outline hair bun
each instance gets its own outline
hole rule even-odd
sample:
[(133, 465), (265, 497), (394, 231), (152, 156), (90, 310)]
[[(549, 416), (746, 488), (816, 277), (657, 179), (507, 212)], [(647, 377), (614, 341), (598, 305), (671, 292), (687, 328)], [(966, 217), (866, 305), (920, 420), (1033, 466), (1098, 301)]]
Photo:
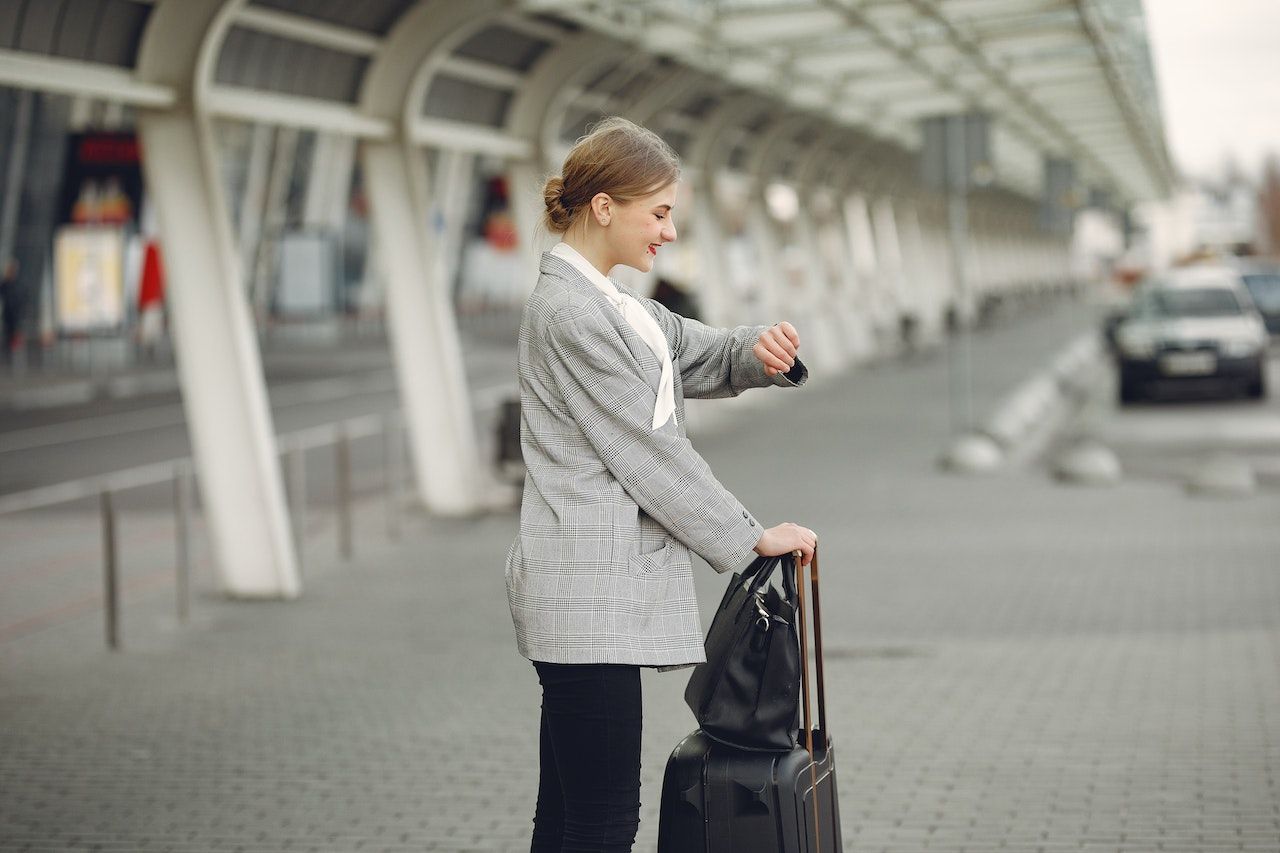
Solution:
[(544, 186), (544, 201), (546, 209), (544, 221), (548, 230), (558, 233), (562, 233), (568, 229), (572, 221), (572, 209), (565, 205), (563, 199), (565, 190), (564, 179), (560, 176), (553, 176), (548, 178)]
[(559, 174), (548, 178), (544, 184), (545, 213), (542, 221), (547, 231), (563, 234), (580, 220), (587, 221), (592, 200), (600, 193), (607, 193), (614, 204), (623, 205), (667, 187), (679, 180), (680, 170), (678, 156), (658, 135), (622, 117), (613, 116), (604, 119), (592, 127), (587, 135), (578, 140), (567, 155)]

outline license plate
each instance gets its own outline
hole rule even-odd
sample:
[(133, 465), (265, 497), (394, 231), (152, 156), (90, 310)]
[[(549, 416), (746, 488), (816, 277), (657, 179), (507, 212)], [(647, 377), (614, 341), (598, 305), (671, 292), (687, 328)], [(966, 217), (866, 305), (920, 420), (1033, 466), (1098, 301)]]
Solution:
[(1216, 357), (1213, 353), (1203, 352), (1194, 353), (1176, 353), (1163, 356), (1160, 363), (1162, 371), (1167, 375), (1175, 376), (1206, 375), (1214, 373), (1216, 369)]

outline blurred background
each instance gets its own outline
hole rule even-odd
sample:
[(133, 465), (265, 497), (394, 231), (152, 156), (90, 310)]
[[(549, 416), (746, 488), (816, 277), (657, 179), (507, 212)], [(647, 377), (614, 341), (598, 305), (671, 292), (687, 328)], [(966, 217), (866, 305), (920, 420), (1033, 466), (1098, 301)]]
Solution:
[[(511, 649), (499, 574), (523, 488), (515, 359), (521, 309), (554, 236), (539, 227), (542, 183), (595, 120), (621, 114), (657, 131), (683, 159), (674, 242), (647, 275), (619, 267), (613, 274), (681, 314), (721, 327), (789, 320), (800, 330), (810, 386), (689, 405), (688, 433), (732, 491), (764, 517), (811, 521), (832, 556), (861, 572), (834, 590), (836, 676), (850, 750), (845, 843), (867, 849), (1173, 849), (1278, 849), (1276, 640), (1280, 435), (1276, 338), (1280, 326), (1280, 5), (1264, 0), (364, 0), (0, 0), (0, 729), (0, 849), (84, 849), (103, 840), (199, 851), (221, 837), (273, 848), (520, 850), (531, 809), (536, 688)], [(413, 774), (386, 781), (400, 749), (426, 762), (468, 722), (503, 730), (477, 760), (503, 781), (426, 794)], [(688, 721), (669, 677), (647, 711), (646, 809), (656, 805), (662, 760)], [(493, 678), (459, 679), (455, 637), (495, 661)], [(700, 566), (703, 604), (718, 601), (717, 578)], [(922, 742), (955, 761), (940, 768), (911, 750)], [(1062, 809), (1016, 807), (1028, 789)], [(107, 792), (88, 767), (129, 783)]]

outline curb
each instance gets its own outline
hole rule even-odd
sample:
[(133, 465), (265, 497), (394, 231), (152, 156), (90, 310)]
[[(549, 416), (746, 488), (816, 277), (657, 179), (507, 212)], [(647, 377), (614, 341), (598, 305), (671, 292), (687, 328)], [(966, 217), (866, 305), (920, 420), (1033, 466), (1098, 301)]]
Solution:
[(975, 473), (995, 470), (1009, 463), (1021, 464), (1042, 449), (1071, 411), (1086, 401), (1097, 371), (1106, 365), (1105, 350), (1095, 332), (1087, 331), (1080, 334), (1056, 353), (1048, 365), (1025, 380), (1001, 401), (990, 416), (976, 429), (953, 440), (939, 460), (940, 468), (961, 473)]
[(173, 392), (179, 390), (179, 379), (175, 369), (167, 368), (158, 370), (123, 374), (98, 378), (54, 379), (27, 387), (16, 388), (4, 393), (0, 400), (0, 411), (30, 411), (91, 402), (97, 400), (122, 400), (140, 396)]

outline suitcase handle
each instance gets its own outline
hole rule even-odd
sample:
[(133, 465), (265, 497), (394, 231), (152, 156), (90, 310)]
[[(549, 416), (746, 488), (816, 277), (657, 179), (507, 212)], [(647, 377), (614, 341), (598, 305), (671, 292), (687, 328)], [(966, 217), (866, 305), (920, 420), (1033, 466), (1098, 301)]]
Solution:
[[(815, 850), (821, 850), (819, 803), (816, 762), (814, 754), (813, 731), (810, 704), (810, 687), (807, 648), (808, 642), (805, 612), (804, 589), (800, 551), (795, 551), (795, 569), (799, 616), (800, 649), (801, 655), (803, 720), (806, 749), (810, 759), (810, 777), (812, 793)], [(817, 681), (818, 722), (825, 748), (829, 742), (826, 724), (825, 682), (823, 666), (819, 593), (818, 554), (816, 546), (810, 564), (810, 578), (812, 593), (813, 624)]]
[[(814, 657), (817, 680), (817, 708), (818, 728), (825, 744), (828, 734), (827, 723), (820, 608), (818, 552), (816, 547), (809, 568), (813, 619)], [(803, 569), (800, 562), (802, 555), (798, 550), (792, 554), (796, 559), (795, 566), (799, 621), (802, 685), (803, 722), (806, 733), (812, 731), (812, 721), (810, 701), (810, 683), (808, 665), (808, 638), (803, 577)], [(808, 748), (812, 759), (812, 748)]]

